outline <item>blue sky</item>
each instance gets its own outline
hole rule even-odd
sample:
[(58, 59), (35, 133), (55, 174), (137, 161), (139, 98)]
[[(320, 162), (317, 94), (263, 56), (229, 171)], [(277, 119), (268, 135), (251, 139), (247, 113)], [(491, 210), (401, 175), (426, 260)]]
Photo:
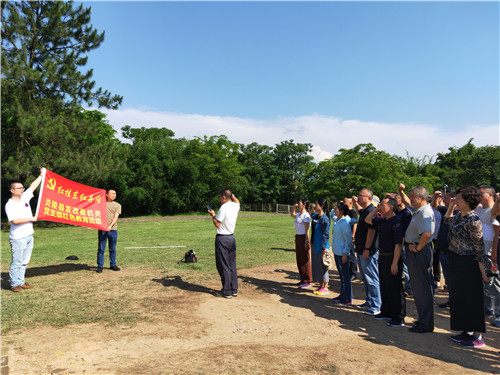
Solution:
[(83, 2), (92, 8), (92, 23), (99, 31), (106, 30), (106, 38), (100, 48), (90, 53), (87, 68), (93, 68), (97, 85), (125, 97), (119, 111), (105, 111), (111, 124), (118, 130), (122, 125), (168, 127), (181, 137), (225, 134), (235, 142), (273, 145), (287, 139), (313, 144), (316, 161), (331, 156), (340, 148), (368, 142), (392, 154), (422, 156), (446, 152), (448, 147), (463, 145), (472, 137), (476, 146), (499, 144), (499, 2), (162, 2), (113, 1), (109, 2)]

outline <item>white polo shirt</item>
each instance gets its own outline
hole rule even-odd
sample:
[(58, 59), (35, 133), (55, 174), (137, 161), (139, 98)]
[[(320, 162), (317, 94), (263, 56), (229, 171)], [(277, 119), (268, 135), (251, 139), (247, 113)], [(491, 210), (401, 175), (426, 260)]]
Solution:
[(474, 210), (479, 217), (482, 224), (483, 236), (484, 243), (485, 247), (485, 253), (487, 256), (491, 256), (491, 250), (493, 242), (494, 237), (494, 233), (493, 226), (500, 226), (500, 223), (496, 219), (491, 217), (492, 207), (484, 208), (480, 205)]
[(237, 219), (240, 208), (240, 204), (233, 202), (225, 202), (220, 208), (215, 218), (222, 224), (218, 227), (216, 231), (217, 234), (230, 235), (234, 233)]
[(9, 236), (10, 239), (18, 240), (29, 236), (34, 233), (33, 224), (32, 222), (17, 225), (12, 223), (13, 220), (20, 219), (32, 218), (33, 214), (29, 202), (33, 197), (33, 192), (31, 188), (27, 188), (24, 192), (19, 201), (11, 199), (6, 203), (5, 207), (5, 211), (9, 222), (11, 222), (11, 226)]

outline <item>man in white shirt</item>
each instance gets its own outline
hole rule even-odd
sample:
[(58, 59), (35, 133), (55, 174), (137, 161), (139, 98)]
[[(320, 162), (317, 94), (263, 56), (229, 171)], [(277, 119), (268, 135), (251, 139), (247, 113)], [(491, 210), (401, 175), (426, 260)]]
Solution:
[[(481, 185), (479, 188), (481, 192), (481, 204), (474, 210), (480, 219), (482, 224), (485, 255), (484, 264), (486, 270), (491, 270), (491, 254), (494, 236), (494, 231), (493, 226), (500, 226), (500, 223), (490, 215), (494, 204), (495, 190), (492, 186), (486, 185)], [(500, 324), (500, 280), (496, 278), (486, 291), (484, 300), (486, 313), (488, 315), (492, 315), (496, 322)]]
[(33, 215), (29, 202), (33, 197), (33, 192), (40, 184), (45, 173), (45, 168), (41, 168), (41, 174), (32, 183), (28, 189), (25, 189), (20, 181), (12, 181), (9, 185), (11, 197), (5, 206), (5, 210), (8, 220), (11, 224), (9, 236), (9, 240), (11, 248), (12, 260), (9, 273), (11, 287), (13, 292), (21, 292), (25, 289), (32, 289), (32, 285), (26, 284), (25, 279), (25, 271), (30, 260), (33, 247), (33, 236), (34, 232), (33, 225), (37, 220)]
[(213, 294), (218, 297), (230, 298), (237, 296), (238, 288), (236, 261), (236, 243), (234, 237), (234, 232), (238, 215), (240, 208), (240, 202), (228, 188), (220, 189), (219, 196), (221, 206), (217, 214), (212, 210), (208, 211), (216, 228), (215, 250), (216, 260), (216, 266), (221, 278), (222, 287), (221, 292), (217, 291)]

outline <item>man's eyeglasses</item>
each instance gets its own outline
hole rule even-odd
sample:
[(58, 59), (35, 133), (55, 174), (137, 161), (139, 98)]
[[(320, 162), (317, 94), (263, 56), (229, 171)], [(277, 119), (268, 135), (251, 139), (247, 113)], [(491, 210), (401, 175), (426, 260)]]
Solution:
[(11, 189), (17, 190), (15, 189), (20, 189), (25, 190), (25, 188), (23, 187), (16, 187)]

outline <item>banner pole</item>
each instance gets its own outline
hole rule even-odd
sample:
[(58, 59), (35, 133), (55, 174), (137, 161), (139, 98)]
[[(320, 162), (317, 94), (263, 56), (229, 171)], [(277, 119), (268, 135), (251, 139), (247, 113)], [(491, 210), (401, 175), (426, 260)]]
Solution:
[(41, 201), (42, 193), (43, 193), (43, 189), (45, 185), (45, 181), (46, 173), (43, 174), (45, 175), (43, 175), (40, 189), (38, 199), (36, 211), (35, 218), (39, 219), (38, 218), (38, 215)]

